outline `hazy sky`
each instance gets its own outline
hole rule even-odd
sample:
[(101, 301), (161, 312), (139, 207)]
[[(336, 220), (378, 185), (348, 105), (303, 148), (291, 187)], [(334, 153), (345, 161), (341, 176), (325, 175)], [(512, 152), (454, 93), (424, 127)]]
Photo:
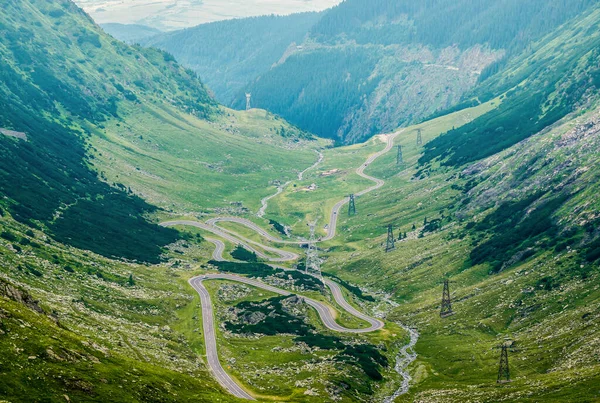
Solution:
[(226, 19), (269, 14), (288, 14), (298, 12), (322, 10), (338, 4), (341, 0), (74, 0), (83, 8), (99, 23), (115, 22), (122, 23), (135, 23), (147, 25), (166, 30), (188, 27), (202, 23)]

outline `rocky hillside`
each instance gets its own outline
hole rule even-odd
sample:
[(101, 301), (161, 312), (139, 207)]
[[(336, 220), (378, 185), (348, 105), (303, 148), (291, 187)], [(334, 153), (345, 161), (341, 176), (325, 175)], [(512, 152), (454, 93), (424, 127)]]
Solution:
[(597, 100), (600, 92), (599, 46), (600, 36), (596, 29), (600, 16), (600, 8), (595, 6), (582, 16), (571, 21), (505, 62), (502, 70), (481, 83), (477, 89), (467, 96), (467, 104), (488, 100), (502, 94), (502, 103), (499, 108), (467, 125), (456, 130), (452, 130), (427, 145), (424, 155), (420, 162), (424, 164), (438, 159), (445, 165), (459, 165), (492, 155), (553, 124), (570, 113), (586, 110)]
[[(423, 176), (410, 152), (415, 134), (409, 133), (399, 139), (407, 151), (407, 167), (397, 168), (393, 157), (371, 165), (370, 173), (387, 177), (387, 184), (374, 196), (359, 200), (360, 214), (354, 217), (343, 217), (340, 223), (340, 238), (330, 247), (324, 269), (369, 290), (384, 290), (397, 305), (387, 317), (415, 328), (420, 334), (416, 347), (417, 359), (408, 369), (412, 379), (410, 392), (396, 400), (402, 402), (488, 402), (507, 401), (590, 402), (597, 401), (599, 365), (597, 354), (600, 294), (598, 290), (600, 249), (598, 186), (600, 174), (597, 149), (600, 138), (600, 110), (597, 102), (586, 111), (569, 115), (555, 124), (501, 152), (482, 160), (458, 167), (440, 167)], [(497, 385), (500, 352), (496, 348), (507, 340), (515, 342), (509, 353), (512, 383)], [(443, 282), (449, 278), (453, 316), (440, 318)], [(385, 254), (385, 232), (383, 225), (393, 223), (397, 240), (394, 251)], [(426, 139), (439, 133), (441, 121), (419, 124)]]

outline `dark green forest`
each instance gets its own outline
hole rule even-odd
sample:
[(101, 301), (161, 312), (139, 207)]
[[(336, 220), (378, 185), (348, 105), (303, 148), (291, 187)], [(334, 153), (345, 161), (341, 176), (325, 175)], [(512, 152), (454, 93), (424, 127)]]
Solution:
[[(248, 89), (253, 95), (253, 104), (278, 114), (302, 128), (321, 136), (345, 142), (354, 125), (359, 124), (366, 137), (399, 124), (407, 124), (418, 120), (420, 116), (406, 116), (398, 121), (390, 122), (391, 116), (384, 113), (371, 116), (370, 127), (363, 121), (357, 121), (356, 112), (369, 102), (382, 77), (395, 77), (401, 80), (410, 80), (401, 62), (381, 64), (387, 54), (382, 49), (391, 45), (424, 45), (435, 51), (455, 45), (464, 50), (477, 45), (506, 50), (504, 57), (487, 67), (479, 78), (480, 84), (504, 70), (514, 58), (531, 49), (532, 44), (597, 2), (590, 0), (550, 2), (539, 0), (525, 2), (512, 0), (494, 1), (483, 0), (471, 1), (428, 0), (424, 2), (379, 0), (372, 1), (349, 0), (326, 12), (310, 31), (311, 39), (321, 45), (313, 49), (307, 49), (296, 53), (281, 64), (260, 75)], [(535, 130), (565, 113), (558, 111), (540, 119), (540, 124), (529, 129)], [(243, 93), (238, 92), (233, 107), (244, 108)], [(515, 140), (501, 138), (500, 149)], [(535, 109), (536, 105), (519, 106), (521, 116), (524, 108)], [(490, 152), (497, 151), (499, 147), (491, 147)], [(495, 87), (494, 94), (502, 93)], [(523, 100), (515, 100), (515, 106)], [(334, 100), (329, 94), (336, 94)]]
[(597, 2), (593, 0), (562, 0), (558, 1), (536, 0), (523, 1), (515, 0), (424, 0), (420, 1), (404, 0), (348, 0), (330, 10), (312, 29), (312, 34), (321, 40), (330, 41), (339, 40), (340, 34), (361, 44), (374, 43), (386, 45), (408, 43), (419, 43), (439, 47), (458, 45), (464, 48), (479, 44), (489, 44), (492, 48), (518, 50), (530, 42), (540, 38)]
[(265, 16), (203, 24), (196, 27), (163, 34), (140, 41), (144, 45), (157, 47), (169, 51), (182, 63), (198, 72), (216, 96), (219, 101), (230, 106), (241, 93), (245, 105), (244, 91), (249, 83), (262, 73), (269, 70), (271, 66), (279, 61), (288, 47), (293, 43), (301, 44), (309, 30), (321, 18), (321, 13), (301, 13), (288, 16)]
[[(319, 49), (309, 52), (296, 54), (287, 59), (285, 63), (274, 69), (267, 75), (258, 79), (250, 88), (254, 103), (259, 106), (282, 116), (295, 125), (322, 137), (335, 138), (344, 121), (347, 112), (361, 105), (363, 95), (368, 94), (378, 85), (378, 79), (370, 77), (377, 63), (379, 54), (365, 48), (340, 48), (338, 49)], [(233, 107), (242, 108), (242, 102), (238, 101)]]

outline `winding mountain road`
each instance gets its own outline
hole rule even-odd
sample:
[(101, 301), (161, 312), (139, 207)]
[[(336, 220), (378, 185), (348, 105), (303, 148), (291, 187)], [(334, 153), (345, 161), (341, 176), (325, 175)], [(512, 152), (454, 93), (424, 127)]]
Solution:
[[(289, 181), (284, 184), (277, 187), (276, 193), (266, 197), (261, 200), (261, 207), (257, 213), (257, 217), (262, 218), (265, 214), (268, 207), (268, 201), (282, 193), (285, 189), (291, 182)], [(298, 180), (303, 180), (303, 177), (306, 172), (316, 167), (323, 161), (324, 157), (322, 153), (318, 151), (316, 151), (319, 156), (317, 161), (314, 164), (298, 174)]]
[[(286, 296), (293, 293), (250, 278), (228, 274), (208, 274), (191, 278), (188, 283), (199, 293), (201, 299), (204, 335), (208, 365), (218, 382), (233, 395), (243, 399), (254, 400), (251, 394), (247, 391), (226, 372), (219, 361), (214, 320), (214, 312), (210, 295), (203, 282), (210, 280), (225, 280), (238, 282)], [(219, 217), (203, 222), (184, 220), (164, 222), (162, 226), (169, 227), (181, 225), (195, 227), (208, 231), (221, 238), (238, 245), (242, 245), (262, 258), (271, 262), (285, 262), (300, 259), (298, 254), (258, 243), (232, 231), (218, 226), (218, 222), (233, 222), (246, 226), (270, 242), (284, 244), (301, 244), (307, 241), (287, 241), (275, 237), (250, 220), (236, 217)], [(384, 324), (381, 320), (371, 317), (355, 309), (344, 297), (341, 287), (332, 280), (324, 278), (323, 282), (331, 291), (333, 297), (339, 306), (350, 314), (368, 323), (369, 327), (357, 329), (345, 328), (335, 321), (336, 312), (331, 306), (307, 297), (300, 296), (307, 304), (315, 309), (324, 325), (332, 331), (357, 334), (373, 332), (382, 329)], [(386, 147), (381, 151), (369, 156), (365, 163), (355, 170), (358, 175), (376, 183), (356, 195), (361, 196), (384, 186), (385, 181), (368, 175), (363, 172), (372, 162), (392, 149), (397, 133), (385, 135)], [(345, 198), (333, 206), (330, 216), (327, 235), (319, 241), (326, 241), (335, 237), (338, 217), (340, 210), (350, 199)], [(222, 261), (225, 248), (223, 241), (211, 238), (206, 239), (216, 246), (211, 257), (217, 261)], [(263, 199), (260, 213), (266, 211), (268, 200), (282, 192), (284, 187), (280, 187), (275, 195)], [(298, 175), (300, 180), (306, 171), (315, 167), (323, 160), (323, 155), (319, 152), (319, 161)], [(264, 252), (268, 252), (278, 257), (269, 256)]]
[[(208, 220), (206, 223), (214, 227), (215, 230), (227, 233), (235, 237), (241, 237), (235, 232), (218, 226), (218, 222), (232, 222), (246, 226), (257, 233), (270, 242), (286, 244), (298, 244), (307, 243), (304, 241), (292, 241), (280, 239), (273, 236), (252, 221), (244, 218), (230, 216), (228, 217), (219, 217)], [(365, 162), (355, 171), (361, 177), (374, 182), (374, 185), (356, 194), (357, 197), (367, 194), (384, 186), (385, 181), (371, 176), (364, 173), (365, 169), (376, 160), (383, 155), (387, 153), (393, 148), (395, 138), (403, 131), (399, 131), (393, 134), (386, 135), (386, 145), (383, 150), (369, 156)], [(321, 242), (328, 241), (334, 238), (336, 234), (338, 216), (343, 206), (349, 202), (349, 198), (346, 197), (335, 204), (330, 214), (327, 235), (321, 239)], [(321, 153), (319, 160), (312, 168), (319, 164), (323, 158)], [(267, 208), (263, 203), (263, 208)], [(274, 194), (269, 199), (275, 196)]]

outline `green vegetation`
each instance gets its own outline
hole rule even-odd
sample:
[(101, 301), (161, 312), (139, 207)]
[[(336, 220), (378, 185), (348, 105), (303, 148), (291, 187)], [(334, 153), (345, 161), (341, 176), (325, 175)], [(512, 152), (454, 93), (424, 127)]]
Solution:
[[(216, 309), (220, 359), (228, 372), (264, 399), (306, 402), (376, 400), (389, 396), (399, 375), (390, 366), (406, 336), (396, 321), (418, 329), (417, 359), (408, 369), (413, 379), (410, 390), (397, 401), (457, 402), (540, 401), (595, 402), (599, 392), (598, 338), (600, 259), (598, 150), (600, 146), (598, 47), (600, 11), (588, 1), (556, 2), (404, 2), (348, 0), (322, 18), (310, 37), (251, 85), (258, 102), (272, 89), (273, 105), (343, 143), (415, 121), (443, 109), (455, 112), (405, 128), (394, 141), (403, 146), (405, 165), (398, 166), (392, 151), (366, 167), (366, 173), (385, 180), (385, 186), (357, 199), (357, 215), (340, 214), (336, 238), (319, 245), (324, 271), (345, 286), (358, 310), (385, 315), (386, 328), (370, 334), (331, 334), (307, 305), (241, 284), (208, 282)], [(275, 231), (307, 236), (306, 222), (318, 219), (321, 226), (336, 202), (373, 184), (354, 172), (369, 155), (384, 148), (380, 136), (360, 145), (334, 148), (266, 111), (236, 112), (217, 106), (195, 74), (180, 67), (169, 53), (124, 45), (107, 36), (69, 1), (27, 0), (0, 5), (0, 128), (25, 132), (28, 140), (0, 135), (0, 367), (1, 398), (13, 401), (109, 401), (117, 396), (131, 402), (230, 401), (202, 364), (204, 349), (198, 296), (186, 281), (195, 275), (220, 271), (262, 278), (336, 306), (318, 278), (262, 264), (251, 252), (238, 247), (231, 255), (248, 263), (206, 261), (214, 246), (202, 240), (200, 229), (187, 229), (181, 233), (155, 225), (151, 220), (253, 215), (275, 184), (292, 183), (269, 203), (268, 218), (252, 220)], [(510, 337), (519, 349), (511, 354), (513, 383), (496, 385), (497, 345)], [(438, 315), (443, 280), (449, 277), (455, 315), (443, 319)], [(399, 234), (395, 251), (383, 252), (387, 223)], [(325, 160), (299, 181), (296, 174), (315, 162), (315, 149), (322, 149)], [(499, 31), (493, 18), (523, 26)], [(426, 147), (416, 146), (416, 132), (421, 129)], [(464, 22), (449, 29), (444, 18)], [(500, 61), (503, 46), (514, 50)], [(340, 315), (340, 323), (358, 319)], [(443, 49), (452, 42), (464, 48)]]
[(278, 232), (283, 235), (288, 235), (284, 226), (278, 222), (271, 219), (270, 218), (269, 223), (277, 232)]
[[(235, 400), (224, 393), (197, 358), (203, 351), (201, 333), (184, 334), (182, 329), (188, 326), (198, 328), (197, 298), (185, 280), (189, 274), (180, 269), (155, 266), (150, 271), (146, 266), (122, 263), (57, 243), (38, 230), (34, 231), (5, 215), (0, 221), (0, 228), (20, 240), (21, 250), (16, 250), (9, 240), (0, 239), (0, 363), (0, 397), (10, 402), (64, 401), (66, 396), (72, 401), (106, 401), (112, 399), (136, 402), (164, 402), (191, 401), (210, 402)], [(130, 287), (128, 278), (135, 279), (135, 285)]]
[(258, 260), (256, 253), (248, 250), (242, 246), (241, 245), (237, 245), (235, 249), (231, 252), (231, 256), (235, 259), (244, 261), (249, 262), (257, 262)]
[[(288, 153), (306, 135), (275, 117), (263, 113), (241, 114), (219, 110), (194, 73), (179, 66), (170, 55), (160, 51), (127, 46), (107, 36), (71, 3), (65, 0), (51, 4), (33, 0), (3, 5), (0, 54), (5, 62), (0, 69), (0, 127), (27, 133), (29, 141), (20, 141), (1, 135), (0, 189), (6, 197), (2, 203), (18, 221), (43, 227), (59, 241), (108, 256), (158, 263), (165, 246), (177, 240), (177, 232), (150, 223), (147, 217), (160, 213), (156, 206), (182, 211), (203, 206), (208, 208), (227, 207), (245, 200), (244, 195), (256, 203), (270, 191), (268, 183), (273, 177), (290, 178), (315, 159), (311, 150), (297, 151), (297, 159), (288, 158)], [(224, 145), (228, 145), (229, 154), (214, 153)], [(284, 140), (277, 133), (283, 126), (287, 136)], [(22, 16), (22, 21), (11, 20), (15, 15)], [(53, 52), (46, 50), (51, 41)]]
[(529, 42), (540, 38), (571, 18), (580, 14), (596, 2), (589, 0), (576, 0), (568, 3), (537, 0), (524, 4), (505, 0), (494, 2), (462, 0), (457, 1), (445, 0), (429, 0), (416, 3), (409, 0), (348, 0), (330, 10), (312, 29), (312, 33), (319, 38), (334, 40), (342, 36), (362, 44), (373, 43), (388, 45), (403, 43), (419, 43), (440, 48), (456, 45), (465, 48), (480, 44), (487, 44), (493, 48), (519, 50), (527, 46)]
[[(198, 115), (206, 115), (214, 106), (199, 81), (175, 64), (166, 65), (160, 52), (133, 50), (94, 33), (94, 28), (72, 3), (64, 1), (51, 4), (37, 1), (3, 4), (0, 53), (5, 61), (0, 69), (1, 83), (0, 127), (26, 132), (29, 141), (14, 141), (4, 136), (0, 137), (0, 151), (3, 155), (0, 173), (0, 188), (5, 198), (5, 206), (17, 220), (34, 225), (43, 225), (57, 240), (106, 255), (157, 263), (164, 246), (176, 240), (177, 235), (174, 231), (161, 228), (141, 218), (157, 210), (137, 197), (103, 183), (89, 167), (85, 141), (93, 124), (100, 125), (106, 118), (117, 116), (121, 111), (119, 104), (129, 102), (126, 97), (106, 88), (104, 84), (115, 85), (114, 74), (127, 65), (142, 65), (157, 74), (162, 70), (174, 71), (162, 75), (148, 91), (154, 94), (176, 85), (189, 86), (188, 95), (173, 95), (173, 102), (182, 106), (196, 102)], [(110, 54), (111, 64), (99, 70), (98, 64), (92, 72), (92, 62), (96, 61)], [(53, 44), (55, 52), (46, 52), (48, 42)], [(23, 19), (19, 22), (9, 20), (15, 14)], [(93, 91), (97, 96), (85, 96), (86, 91)], [(89, 63), (77, 62), (85, 55)]]
[(271, 276), (276, 276), (285, 279), (290, 279), (293, 284), (299, 287), (302, 287), (308, 290), (321, 291), (323, 286), (317, 278), (294, 270), (286, 271), (282, 269), (276, 268), (263, 263), (247, 263), (212, 261), (208, 262), (222, 271), (256, 277), (263, 278)]
[[(505, 69), (509, 65), (522, 64), (518, 57), (522, 51), (529, 52), (533, 44), (571, 19), (581, 15), (595, 5), (594, 0), (576, 0), (569, 2), (530, 1), (526, 4), (507, 0), (495, 2), (438, 0), (415, 2), (407, 0), (351, 0), (320, 14), (303, 14), (286, 17), (259, 17), (208, 24), (151, 38), (147, 43), (174, 53), (184, 64), (200, 73), (222, 101), (235, 108), (245, 109), (245, 92), (252, 92), (254, 105), (278, 114), (303, 129), (345, 144), (362, 141), (376, 134), (419, 122), (428, 116), (438, 117), (478, 103), (477, 99), (465, 94), (477, 87), (476, 95), (481, 99), (487, 85), (477, 86)], [(231, 32), (244, 32), (243, 40), (232, 40)], [(521, 108), (521, 112), (537, 107), (531, 102)], [(506, 135), (520, 136), (505, 126)], [(553, 69), (560, 78), (562, 69)], [(521, 114), (515, 114), (515, 123)], [(479, 143), (473, 150), (482, 148)]]
[[(387, 317), (418, 328), (417, 361), (409, 368), (415, 382), (408, 393), (398, 401), (439, 401), (438, 394), (443, 393), (444, 402), (474, 401), (493, 402), (503, 399), (526, 401), (593, 401), (598, 390), (590, 385), (598, 381), (596, 360), (587, 356), (596, 338), (587, 326), (599, 314), (591, 302), (600, 297), (594, 285), (600, 275), (595, 263), (598, 238), (596, 211), (600, 206), (592, 195), (597, 191), (598, 171), (580, 168), (593, 166), (598, 124), (596, 110), (542, 133), (491, 158), (457, 170), (432, 163), (426, 176), (416, 175), (418, 154), (406, 146), (407, 167), (398, 169), (391, 154), (368, 167), (367, 173), (389, 180), (376, 195), (366, 195), (361, 202), (360, 214), (353, 217), (341, 216), (339, 237), (329, 242), (325, 270), (349, 281), (389, 292), (400, 305)], [(499, 354), (493, 347), (501, 343), (507, 336), (516, 341), (520, 351), (511, 354), (513, 383), (498, 388), (495, 383)], [(442, 280), (450, 277), (454, 316), (443, 320), (439, 316)], [(408, 235), (396, 244), (396, 250), (386, 254), (383, 249), (386, 222), (393, 222), (397, 230)], [(432, 125), (439, 134), (457, 124), (447, 116), (436, 123), (427, 122), (422, 126), (425, 142), (432, 140)], [(397, 142), (414, 141), (414, 134), (408, 139), (400, 137)], [(467, 109), (455, 116), (471, 113)]]
[(599, 52), (600, 36), (595, 28), (600, 14), (600, 10), (596, 6), (585, 16), (559, 29), (517, 56), (498, 74), (483, 82), (474, 94), (483, 100), (505, 93), (502, 105), (497, 109), (469, 124), (452, 130), (428, 144), (420, 163), (425, 164), (439, 158), (444, 165), (457, 166), (493, 155), (545, 129), (571, 113), (580, 111), (593, 104), (600, 86)]
[(314, 327), (308, 324), (303, 320), (288, 313), (282, 305), (282, 301), (288, 298), (282, 296), (273, 298), (261, 303), (251, 302), (241, 302), (234, 307), (244, 312), (246, 317), (256, 313), (262, 313), (265, 318), (255, 324), (225, 322), (225, 328), (233, 332), (242, 334), (255, 333), (266, 335), (293, 334), (299, 336), (293, 339), (297, 342), (304, 342), (310, 347), (316, 347), (327, 350), (341, 350), (341, 355), (338, 359), (358, 365), (371, 379), (378, 380), (383, 379), (378, 367), (388, 367), (388, 359), (379, 352), (375, 346), (362, 344), (354, 345), (345, 344), (340, 338), (333, 336), (328, 336), (318, 333)]
[[(380, 80), (370, 78), (380, 56), (371, 50), (350, 47), (337, 49), (316, 49), (310, 52), (291, 55), (285, 62), (267, 73), (247, 90), (252, 93), (255, 104), (274, 113), (279, 114), (295, 125), (323, 137), (343, 139), (346, 133), (337, 135), (349, 110), (355, 110), (361, 105), (361, 94), (373, 92)], [(233, 103), (234, 107), (242, 107), (240, 100)], [(374, 128), (369, 134), (374, 134), (380, 128)], [(296, 77), (292, 81), (289, 77)], [(337, 94), (333, 98), (330, 94)], [(314, 114), (318, 109), (318, 116)]]

